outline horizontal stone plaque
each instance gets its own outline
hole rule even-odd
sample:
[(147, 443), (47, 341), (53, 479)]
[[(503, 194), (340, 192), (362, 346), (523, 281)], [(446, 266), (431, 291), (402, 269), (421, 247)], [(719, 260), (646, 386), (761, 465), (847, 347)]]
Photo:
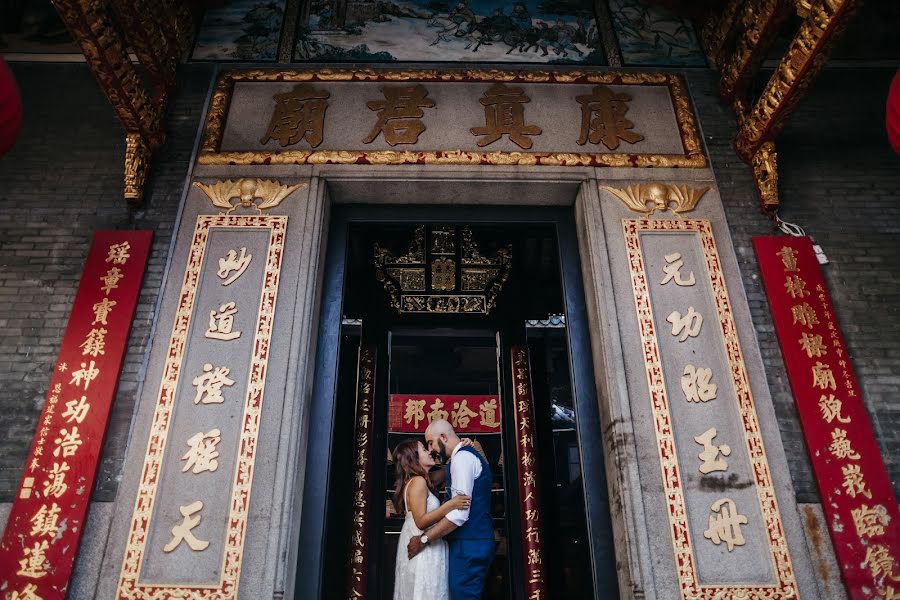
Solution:
[(494, 164), (647, 167), (706, 167), (706, 163), (684, 81), (677, 75), (659, 73), (565, 72), (324, 70), (320, 71), (247, 71), (227, 71), (220, 77), (212, 102), (199, 158), (200, 164)]

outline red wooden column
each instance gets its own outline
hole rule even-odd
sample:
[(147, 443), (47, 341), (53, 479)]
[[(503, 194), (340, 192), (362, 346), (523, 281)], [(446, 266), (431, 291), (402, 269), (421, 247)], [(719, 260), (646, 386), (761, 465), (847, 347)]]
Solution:
[(516, 467), (520, 505), (520, 522), (522, 526), (522, 556), (525, 569), (525, 599), (530, 600), (548, 600), (541, 527), (541, 508), (540, 485), (534, 439), (534, 426), (535, 414), (530, 381), (530, 374), (527, 350), (524, 346), (512, 346), (511, 351), (512, 356), (514, 412), (516, 455)]
[(347, 567), (347, 597), (353, 599), (364, 599), (367, 593), (368, 555), (367, 551), (373, 462), (369, 451), (374, 432), (373, 421), (373, 398), (375, 382), (376, 345), (364, 343), (360, 347), (358, 363), (357, 387), (356, 423), (354, 440), (355, 448), (355, 462), (353, 514), (353, 525), (351, 529), (349, 559)]

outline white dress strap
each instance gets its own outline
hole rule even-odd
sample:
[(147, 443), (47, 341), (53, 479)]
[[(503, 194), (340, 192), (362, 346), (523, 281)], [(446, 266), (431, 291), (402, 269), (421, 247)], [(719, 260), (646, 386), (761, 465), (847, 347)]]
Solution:
[(404, 488), (404, 500), (405, 512), (409, 513), (409, 507), (408, 498), (407, 491), (408, 493), (408, 488), (412, 480), (411, 478), (405, 485)]

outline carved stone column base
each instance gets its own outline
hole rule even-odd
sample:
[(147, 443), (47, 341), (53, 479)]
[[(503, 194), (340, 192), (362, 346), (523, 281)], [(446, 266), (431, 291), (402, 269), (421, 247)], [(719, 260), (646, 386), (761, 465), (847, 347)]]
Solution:
[(763, 210), (768, 211), (776, 209), (779, 205), (778, 178), (775, 146), (773, 142), (769, 141), (762, 144), (752, 159), (752, 165), (754, 180)]
[(144, 188), (150, 169), (150, 162), (153, 151), (140, 135), (135, 133), (129, 133), (126, 137), (126, 147), (124, 169), (124, 197), (129, 203), (137, 204), (143, 200)]

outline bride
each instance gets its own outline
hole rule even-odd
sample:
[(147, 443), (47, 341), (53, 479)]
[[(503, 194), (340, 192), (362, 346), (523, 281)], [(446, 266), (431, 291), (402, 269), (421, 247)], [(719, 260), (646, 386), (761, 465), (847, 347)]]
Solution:
[(428, 470), (435, 465), (434, 459), (419, 440), (411, 439), (398, 444), (393, 455), (396, 472), (396, 485), (393, 501), (398, 514), (406, 513), (398, 544), (395, 575), (394, 600), (449, 600), (448, 567), (448, 549), (446, 541), (441, 539), (427, 545), (423, 551), (412, 559), (408, 558), (407, 545), (412, 536), (421, 536), (424, 531), (438, 522), (452, 510), (469, 508), (469, 496), (458, 495), (442, 505), (436, 495)]

